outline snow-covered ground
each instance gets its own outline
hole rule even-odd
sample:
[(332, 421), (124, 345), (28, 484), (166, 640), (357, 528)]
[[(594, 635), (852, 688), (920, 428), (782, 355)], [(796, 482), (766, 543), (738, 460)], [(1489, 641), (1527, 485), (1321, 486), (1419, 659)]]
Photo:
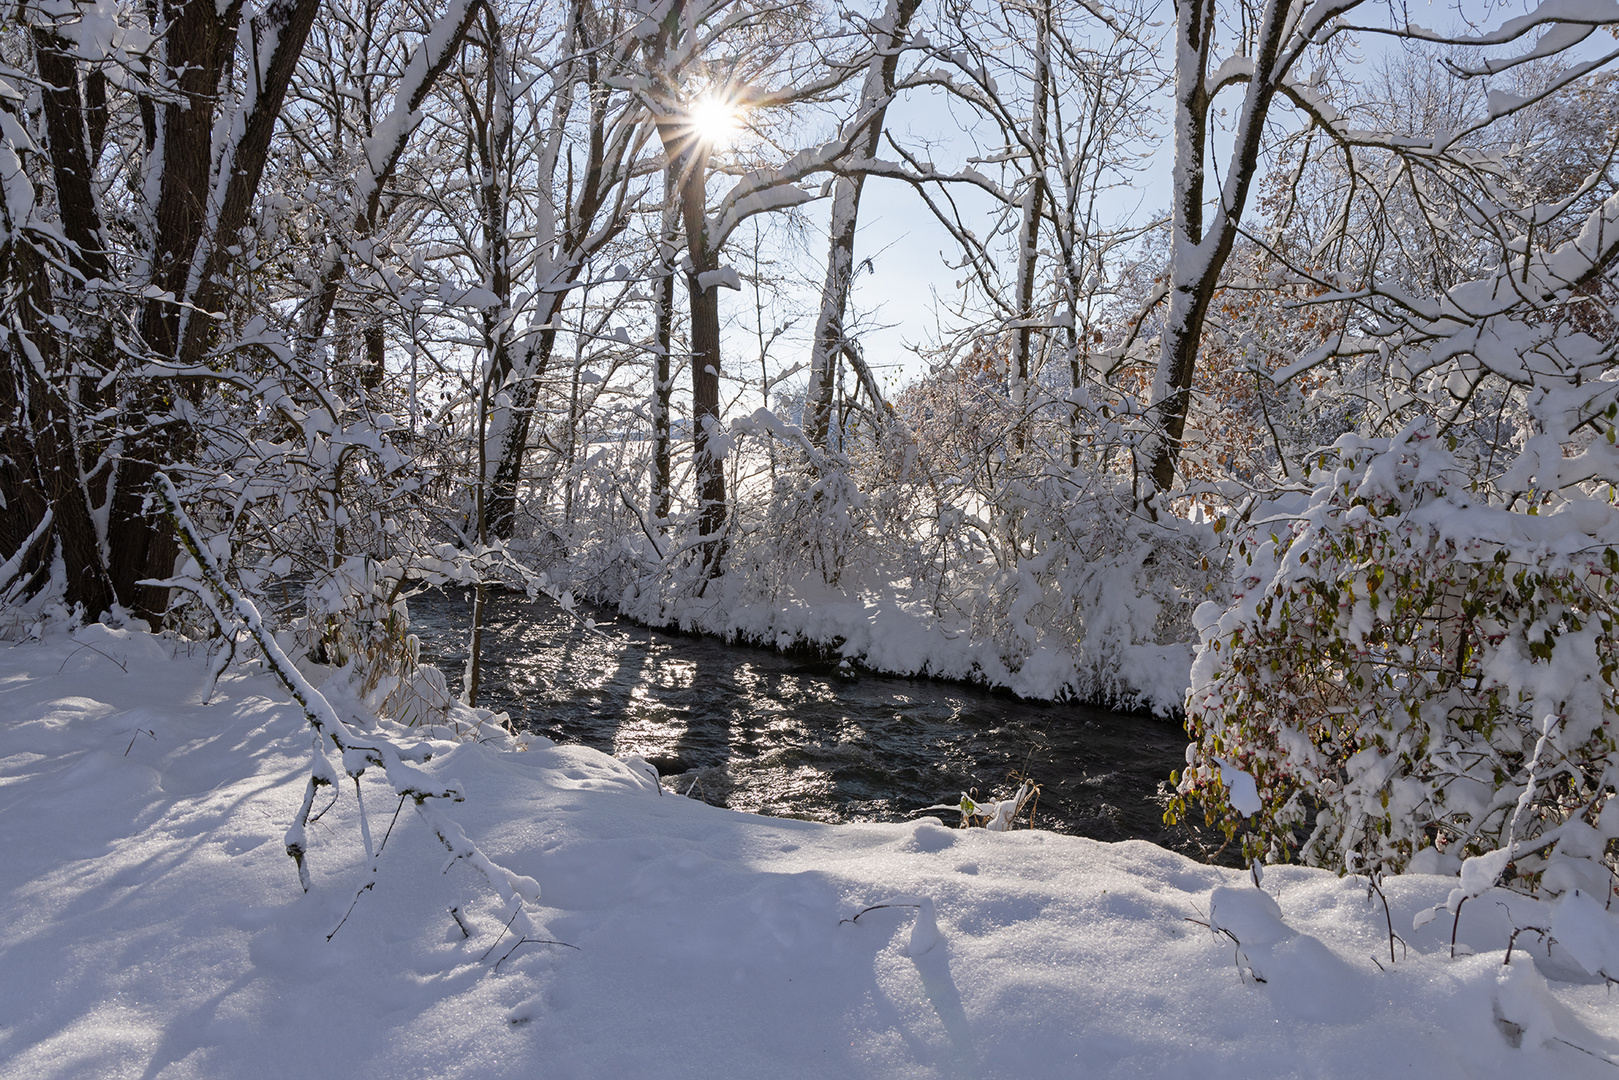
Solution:
[[(329, 940), (368, 873), (352, 781), (308, 833), (313, 890), (304, 894), (282, 840), (302, 798), (311, 734), (299, 710), (267, 675), (228, 674), (208, 705), (200, 648), (97, 627), (0, 652), (0, 1077), (722, 1077), (1347, 1077), (1613, 1077), (1619, 1057), (1619, 1000), (1557, 959), (1501, 961), (1513, 925), (1547, 925), (1546, 909), (1504, 891), (1465, 904), (1452, 960), (1448, 914), (1412, 931), (1413, 916), (1447, 897), (1455, 879), (1413, 876), (1386, 883), (1393, 924), (1407, 942), (1391, 964), (1384, 909), (1359, 880), (1293, 868), (1271, 868), (1260, 892), (1245, 873), (1204, 866), (1139, 841), (1113, 845), (1045, 833), (948, 830), (938, 823), (831, 826), (747, 816), (662, 793), (633, 766), (578, 747), (443, 742), (425, 771), (463, 786), (466, 801), (442, 808), (492, 859), (541, 887), (529, 914), (555, 944), (515, 943), (502, 929), (512, 913), (465, 860), (454, 862), (407, 803), (387, 836), (376, 885)], [(374, 769), (361, 780), (375, 842), (385, 833), (396, 801)]]

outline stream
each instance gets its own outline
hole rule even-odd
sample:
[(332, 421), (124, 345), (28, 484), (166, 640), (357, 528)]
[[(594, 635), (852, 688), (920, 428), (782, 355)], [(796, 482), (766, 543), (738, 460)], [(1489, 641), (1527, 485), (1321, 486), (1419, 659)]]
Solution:
[[(599, 623), (592, 631), (549, 599), (491, 590), (486, 610), (480, 705), (509, 713), (515, 725), (560, 742), (584, 744), (613, 755), (639, 754), (658, 769), (665, 789), (736, 810), (826, 822), (910, 820), (932, 805), (956, 805), (964, 791), (979, 799), (1010, 796), (1022, 776), (1040, 786), (1033, 822), (1042, 829), (1106, 840), (1145, 839), (1196, 857), (1209, 840), (1163, 824), (1160, 782), (1184, 764), (1185, 734), (1178, 723), (1067, 704), (1028, 702), (961, 683), (840, 673), (837, 664), (613, 621), (603, 609), (580, 609)], [(471, 594), (428, 592), (410, 600), (412, 630), (420, 637), (422, 660), (439, 665), (458, 688), (466, 660)], [(960, 815), (953, 810), (928, 810), (953, 827)]]

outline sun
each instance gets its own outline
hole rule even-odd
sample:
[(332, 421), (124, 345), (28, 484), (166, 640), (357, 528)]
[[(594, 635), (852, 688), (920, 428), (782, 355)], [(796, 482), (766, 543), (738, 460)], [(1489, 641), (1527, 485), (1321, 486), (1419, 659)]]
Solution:
[(725, 149), (730, 147), (741, 133), (743, 128), (741, 109), (735, 102), (722, 95), (714, 93), (704, 93), (693, 99), (687, 111), (692, 130), (697, 138), (714, 149)]

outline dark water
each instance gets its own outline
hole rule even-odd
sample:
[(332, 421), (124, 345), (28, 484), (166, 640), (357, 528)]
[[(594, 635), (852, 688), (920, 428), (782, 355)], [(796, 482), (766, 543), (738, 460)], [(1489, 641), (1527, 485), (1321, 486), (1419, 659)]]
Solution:
[[(584, 613), (602, 621), (593, 631), (549, 601), (492, 593), (486, 614), (480, 705), (508, 712), (516, 724), (560, 742), (581, 743), (615, 755), (640, 754), (658, 769), (666, 788), (733, 809), (829, 822), (907, 820), (933, 804), (957, 804), (962, 792), (1009, 798), (1021, 775), (1041, 786), (1033, 822), (1040, 828), (1109, 840), (1139, 838), (1198, 855), (1205, 841), (1162, 823), (1159, 784), (1184, 763), (1185, 736), (1178, 724), (1075, 706), (1032, 703), (958, 684), (874, 676), (840, 677), (834, 664), (609, 622), (600, 609)], [(423, 659), (439, 664), (457, 688), (465, 662), (470, 609), (468, 596), (434, 592), (410, 600), (413, 629), (421, 638)], [(957, 813), (932, 811), (950, 826), (959, 821)]]

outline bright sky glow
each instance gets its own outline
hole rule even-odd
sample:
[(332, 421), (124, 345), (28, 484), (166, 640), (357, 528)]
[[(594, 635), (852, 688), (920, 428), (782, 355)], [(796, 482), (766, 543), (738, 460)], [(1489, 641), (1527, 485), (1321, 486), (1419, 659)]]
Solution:
[(743, 127), (740, 107), (720, 94), (706, 93), (694, 99), (688, 111), (691, 124), (698, 138), (714, 149), (727, 149), (735, 142)]

